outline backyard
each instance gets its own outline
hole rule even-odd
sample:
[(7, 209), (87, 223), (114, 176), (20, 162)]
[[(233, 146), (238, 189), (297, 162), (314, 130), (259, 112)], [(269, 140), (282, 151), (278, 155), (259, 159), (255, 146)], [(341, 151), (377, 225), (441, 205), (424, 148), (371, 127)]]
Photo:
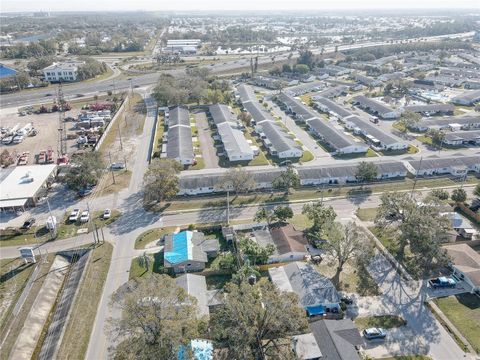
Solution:
[(355, 324), (360, 331), (364, 330), (364, 329), (373, 327), (386, 329), (390, 329), (398, 327), (405, 326), (407, 322), (402, 318), (398, 316), (394, 315), (382, 315), (380, 316), (360, 317), (355, 320)]

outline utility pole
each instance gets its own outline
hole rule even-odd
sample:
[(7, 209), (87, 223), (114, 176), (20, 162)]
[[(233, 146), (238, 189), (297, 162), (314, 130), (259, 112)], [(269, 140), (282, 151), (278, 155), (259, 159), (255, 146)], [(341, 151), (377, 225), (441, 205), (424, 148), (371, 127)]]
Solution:
[(414, 191), (416, 186), (418, 175), (421, 170), (421, 168), (423, 157), (420, 158), (419, 167), (415, 174), (414, 181), (412, 188), (411, 194), (411, 198), (413, 198)]
[(230, 216), (229, 211), (229, 189), (227, 189), (227, 227), (229, 224), (229, 214)]
[(123, 146), (121, 134), (119, 123), (118, 121), (117, 123), (117, 127), (119, 136), (120, 144), (121, 149), (123, 150)]
[(111, 153), (109, 150), (109, 154), (108, 152), (109, 156), (110, 164), (110, 169), (112, 176), (114, 185), (116, 183), (114, 173), (112, 167), (112, 162)]

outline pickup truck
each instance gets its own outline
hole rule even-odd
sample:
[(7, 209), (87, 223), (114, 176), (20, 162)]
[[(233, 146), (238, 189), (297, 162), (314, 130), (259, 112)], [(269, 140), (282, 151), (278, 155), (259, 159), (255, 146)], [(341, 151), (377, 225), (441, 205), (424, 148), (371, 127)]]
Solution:
[(428, 282), (431, 288), (435, 289), (440, 288), (453, 288), (456, 286), (456, 282), (453, 278), (449, 277), (438, 277), (440, 278), (430, 279), (429, 282)]

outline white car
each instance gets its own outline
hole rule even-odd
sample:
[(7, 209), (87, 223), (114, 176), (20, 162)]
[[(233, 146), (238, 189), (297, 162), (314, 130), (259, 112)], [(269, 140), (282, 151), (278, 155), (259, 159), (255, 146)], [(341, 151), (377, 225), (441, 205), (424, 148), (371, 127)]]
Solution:
[(103, 219), (109, 219), (111, 216), (111, 210), (109, 209), (105, 209), (104, 213), (103, 214)]
[(80, 215), (80, 209), (74, 209), (70, 214), (69, 218), (67, 219), (71, 222), (76, 222), (78, 219)]
[(87, 211), (83, 211), (80, 217), (80, 222), (84, 223), (89, 221), (89, 212)]

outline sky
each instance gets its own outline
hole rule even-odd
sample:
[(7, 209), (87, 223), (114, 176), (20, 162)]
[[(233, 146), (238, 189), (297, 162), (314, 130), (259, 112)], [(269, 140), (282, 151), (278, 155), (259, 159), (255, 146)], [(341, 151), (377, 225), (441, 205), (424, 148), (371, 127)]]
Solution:
[(432, 9), (463, 8), (480, 9), (480, 0), (405, 0), (399, 1), (377, 0), (302, 0), (298, 1), (290, 0), (242, 0), (238, 1), (232, 0), (177, 0), (173, 1), (159, 0), (84, 0), (80, 1), (50, 0), (0, 0), (0, 12), (39, 11), (102, 11), (106, 10), (115, 11), (142, 10), (159, 11), (163, 10), (168, 11), (176, 10), (185, 11), (200, 10), (204, 11), (227, 10), (279, 10), (342, 9)]

